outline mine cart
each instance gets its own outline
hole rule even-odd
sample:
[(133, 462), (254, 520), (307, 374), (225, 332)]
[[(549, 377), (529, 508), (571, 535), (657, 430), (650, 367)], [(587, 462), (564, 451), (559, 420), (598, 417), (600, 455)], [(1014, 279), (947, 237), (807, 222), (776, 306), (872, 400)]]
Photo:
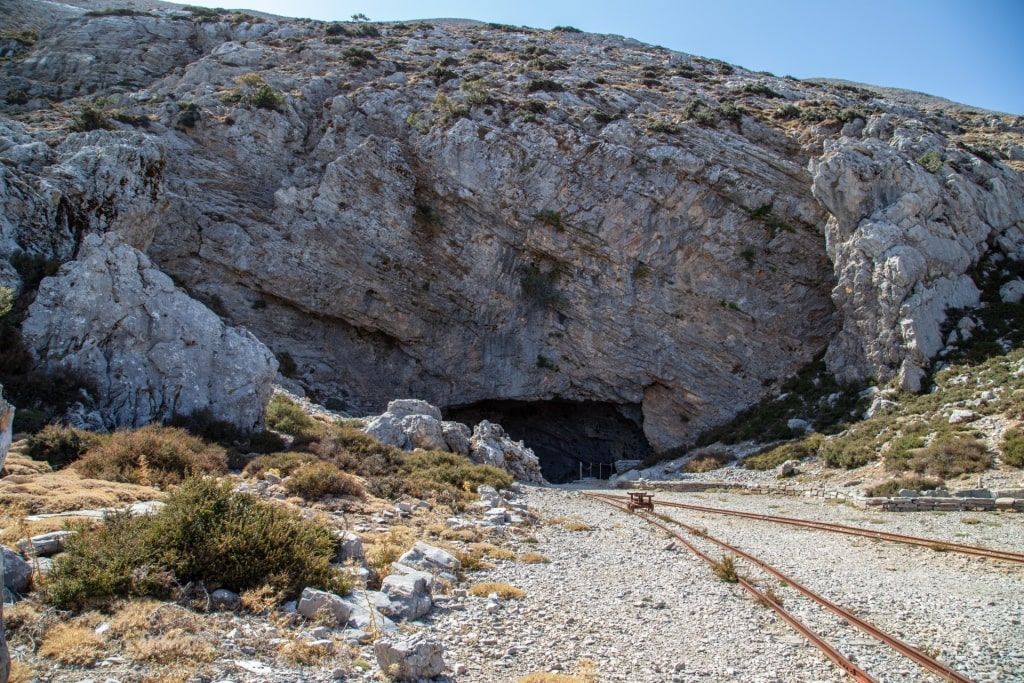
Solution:
[(628, 507), (630, 511), (634, 511), (637, 509), (643, 508), (653, 512), (654, 506), (652, 498), (653, 498), (653, 494), (641, 491), (631, 491), (629, 494), (629, 498)]

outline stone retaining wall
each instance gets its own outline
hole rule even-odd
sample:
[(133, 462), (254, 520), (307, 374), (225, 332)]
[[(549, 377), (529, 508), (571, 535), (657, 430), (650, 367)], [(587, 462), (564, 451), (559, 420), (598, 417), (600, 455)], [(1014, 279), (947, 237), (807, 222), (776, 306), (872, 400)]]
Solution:
[(907, 497), (866, 497), (828, 489), (802, 486), (798, 484), (764, 485), (748, 485), (731, 482), (718, 482), (683, 480), (671, 481), (642, 481), (622, 482), (625, 488), (659, 491), (682, 492), (742, 491), (749, 494), (780, 495), (845, 500), (859, 507), (898, 512), (937, 511), (1024, 511), (1024, 498), (1004, 497), (933, 497), (929, 496)]

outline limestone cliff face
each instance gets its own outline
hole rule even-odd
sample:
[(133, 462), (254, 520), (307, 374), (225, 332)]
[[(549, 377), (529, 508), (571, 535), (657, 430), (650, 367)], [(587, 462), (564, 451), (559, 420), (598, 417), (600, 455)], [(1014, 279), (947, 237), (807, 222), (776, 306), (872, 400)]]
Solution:
[[(0, 248), (71, 259), (86, 233), (115, 233), (231, 325), (243, 326), (279, 357), (284, 372), (321, 400), (332, 399), (352, 413), (380, 412), (392, 398), (412, 396), (449, 409), (496, 401), (607, 404), (640, 426), (655, 450), (674, 448), (773, 390), (826, 347), (830, 370), (845, 380), (898, 377), (910, 389), (939, 348), (945, 311), (978, 301), (970, 269), (993, 248), (1018, 259), (1024, 224), (1024, 184), (1013, 160), (1022, 128), (1010, 117), (917, 109), (865, 90), (777, 78), (615, 37), (445, 21), (410, 25), (327, 25), (317, 22), (157, 9), (134, 16), (88, 16), (65, 5), (31, 44), (17, 43), (0, 69), (0, 91), (9, 93), (0, 126), (0, 190), (6, 206)], [(70, 115), (97, 93), (112, 129), (69, 134)]]

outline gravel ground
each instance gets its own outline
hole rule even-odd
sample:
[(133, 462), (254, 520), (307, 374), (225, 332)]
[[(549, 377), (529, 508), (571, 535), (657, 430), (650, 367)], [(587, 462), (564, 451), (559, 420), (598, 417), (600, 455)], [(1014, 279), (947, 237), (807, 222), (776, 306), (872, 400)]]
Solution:
[[(525, 500), (549, 522), (535, 530), (536, 543), (523, 543), (517, 550), (541, 552), (551, 563), (497, 562), (496, 569), (471, 575), (474, 580), (503, 581), (525, 590), (524, 599), (503, 601), (493, 615), (486, 610), (487, 600), (470, 596), (440, 603), (429, 618), (427, 630), (445, 642), (447, 662), (458, 672), (451, 679), (466, 683), (513, 681), (533, 671), (574, 672), (589, 659), (600, 681), (702, 681), (801, 682), (845, 680), (845, 675), (771, 611), (755, 603), (739, 586), (715, 579), (708, 566), (678, 544), (637, 519), (582, 496), (579, 488), (527, 488)], [(1024, 681), (1024, 567), (933, 550), (710, 514), (663, 509), (659, 510), (750, 552), (868, 621), (937, 657), (978, 682)], [(861, 527), (1024, 551), (1024, 516), (1007, 513), (872, 513), (823, 500), (735, 494), (655, 494), (660, 499), (836, 522)], [(881, 681), (905, 683), (940, 680), (772, 579), (739, 560), (739, 571), (776, 592), (790, 610)], [(715, 559), (723, 554), (709, 542), (683, 534)], [(559, 518), (589, 524), (591, 531), (570, 531)]]

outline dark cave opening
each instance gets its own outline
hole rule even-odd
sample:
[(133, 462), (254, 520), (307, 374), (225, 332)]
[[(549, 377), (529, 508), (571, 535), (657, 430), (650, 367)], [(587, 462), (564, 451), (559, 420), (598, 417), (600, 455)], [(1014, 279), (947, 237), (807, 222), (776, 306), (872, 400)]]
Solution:
[(541, 401), (489, 400), (467, 405), (451, 407), (443, 410), (445, 418), (473, 426), (484, 419), (500, 424), (511, 438), (522, 441), (538, 455), (544, 477), (551, 483), (564, 483), (578, 479), (581, 473), (586, 477), (607, 478), (613, 474), (615, 460), (641, 460), (653, 451), (642, 430), (642, 413), (639, 404), (619, 404), (591, 401), (556, 400)]

